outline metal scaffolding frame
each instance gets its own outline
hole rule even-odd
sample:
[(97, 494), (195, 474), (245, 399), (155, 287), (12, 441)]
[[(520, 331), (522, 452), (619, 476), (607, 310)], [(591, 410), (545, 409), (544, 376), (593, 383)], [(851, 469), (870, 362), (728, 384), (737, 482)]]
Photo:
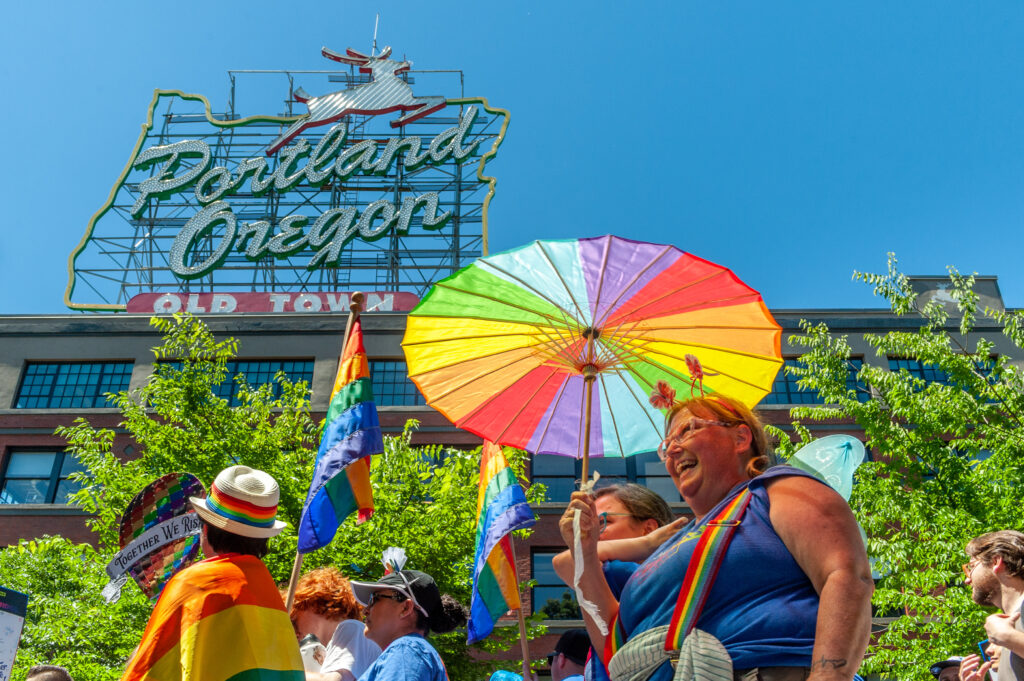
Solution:
[[(440, 211), (452, 211), (451, 219), (439, 230), (424, 230), (420, 215), (415, 216), (405, 234), (392, 229), (376, 242), (355, 237), (344, 246), (336, 267), (307, 269), (314, 252), (307, 249), (286, 257), (265, 256), (255, 262), (233, 249), (220, 267), (207, 275), (187, 281), (176, 276), (169, 267), (169, 249), (182, 226), (203, 208), (191, 190), (162, 199), (152, 199), (139, 219), (129, 213), (139, 194), (139, 183), (154, 175), (162, 164), (144, 171), (130, 170), (108, 209), (94, 224), (90, 241), (77, 256), (73, 273), (81, 291), (75, 298), (94, 297), (104, 305), (123, 305), (139, 293), (357, 291), (406, 291), (421, 296), (435, 283), (484, 254), (484, 203), (488, 185), (477, 177), (481, 154), (492, 148), (504, 121), (481, 110), (466, 141), (481, 140), (473, 157), (460, 164), (453, 160), (408, 170), (399, 156), (386, 175), (354, 174), (343, 182), (334, 177), (319, 187), (302, 182), (284, 195), (272, 190), (261, 196), (253, 196), (247, 180), (238, 192), (225, 197), (239, 223), (268, 220), (274, 234), (281, 219), (296, 214), (307, 216), (310, 224), (325, 211), (342, 206), (354, 206), (361, 213), (371, 202), (388, 198), (397, 208), (405, 198), (437, 191)], [(171, 96), (163, 110), (153, 113), (153, 124), (139, 149), (196, 139), (206, 142), (214, 155), (212, 165), (234, 169), (242, 160), (260, 155), (289, 124), (259, 120), (232, 127), (214, 127), (199, 103)], [(304, 112), (294, 95), (298, 78), (306, 89), (325, 93), (366, 82), (368, 77), (350, 66), (347, 71), (229, 71), (230, 92), (225, 111), (213, 117), (225, 121), (241, 120), (236, 108), (241, 79), (266, 87), (272, 79), (287, 84), (284, 117)], [(438, 133), (458, 124), (466, 105), (450, 106), (395, 130), (388, 123), (399, 114), (345, 117), (349, 130), (346, 146), (372, 138), (381, 150), (390, 138), (419, 136), (426, 147)], [(420, 94), (443, 93), (448, 100), (464, 97), (462, 71), (409, 71), (402, 76)], [(224, 227), (215, 226), (190, 253), (190, 264), (204, 261), (218, 245)], [(334, 123), (308, 129), (301, 135), (313, 148)], [(279, 163), (278, 155), (267, 157), (269, 175)], [(194, 161), (183, 160), (180, 173)]]

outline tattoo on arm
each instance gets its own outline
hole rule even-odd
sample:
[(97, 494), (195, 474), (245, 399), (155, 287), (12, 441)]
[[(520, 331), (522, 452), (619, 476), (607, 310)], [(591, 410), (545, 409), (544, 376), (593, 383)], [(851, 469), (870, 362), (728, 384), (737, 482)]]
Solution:
[(847, 665), (847, 659), (830, 659), (823, 656), (812, 663), (812, 669), (831, 670), (839, 669)]

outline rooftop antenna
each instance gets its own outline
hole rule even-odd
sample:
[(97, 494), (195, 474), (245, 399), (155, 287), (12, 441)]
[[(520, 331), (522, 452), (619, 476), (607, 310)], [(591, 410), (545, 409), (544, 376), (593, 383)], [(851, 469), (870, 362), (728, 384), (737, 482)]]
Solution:
[(380, 14), (378, 12), (376, 15), (374, 33), (373, 38), (373, 42), (371, 52), (371, 57), (374, 56), (377, 48), (377, 34), (378, 30), (379, 18)]

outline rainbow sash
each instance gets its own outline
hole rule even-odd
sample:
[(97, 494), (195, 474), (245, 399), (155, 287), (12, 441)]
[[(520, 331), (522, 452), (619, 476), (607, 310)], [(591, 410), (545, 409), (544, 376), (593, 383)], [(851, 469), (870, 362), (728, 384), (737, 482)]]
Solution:
[(670, 623), (665, 643), (665, 651), (679, 650), (685, 637), (692, 631), (704, 606), (730, 541), (750, 501), (751, 494), (748, 488), (744, 488), (717, 516), (706, 524), (691, 557)]
[[(665, 651), (679, 650), (685, 637), (692, 631), (702, 611), (732, 536), (739, 525), (751, 498), (749, 488), (744, 488), (718, 515), (706, 524), (692, 554), (668, 629), (664, 647)], [(610, 665), (611, 659), (626, 642), (626, 637), (617, 612), (611, 622), (609, 634), (606, 638), (602, 656), (606, 668)]]

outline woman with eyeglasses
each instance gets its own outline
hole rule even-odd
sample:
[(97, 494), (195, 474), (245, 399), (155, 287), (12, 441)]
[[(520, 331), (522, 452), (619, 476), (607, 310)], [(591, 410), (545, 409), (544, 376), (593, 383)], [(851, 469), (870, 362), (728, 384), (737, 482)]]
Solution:
[[(584, 567), (580, 585), (584, 596), (597, 605), (601, 618), (612, 625), (604, 651), (612, 678), (669, 681), (680, 664), (685, 672), (694, 664), (716, 665), (715, 674), (704, 678), (780, 681), (852, 679), (863, 657), (870, 631), (871, 572), (854, 517), (843, 497), (816, 478), (790, 466), (772, 466), (767, 440), (757, 417), (740, 402), (719, 394), (680, 401), (667, 400), (666, 436), (658, 451), (673, 482), (696, 517), (669, 538), (656, 533), (637, 538), (599, 542), (600, 518), (592, 496), (577, 491), (559, 525), (564, 539), (571, 546), (573, 513), (580, 509)], [(600, 564), (611, 559), (642, 562), (629, 577), (619, 599), (613, 597)], [(592, 617), (584, 616), (595, 648), (606, 644), (606, 637)]]
[(356, 599), (364, 606), (365, 636), (379, 645), (383, 652), (363, 675), (359, 677), (359, 681), (447, 681), (448, 675), (439, 655), (426, 639), (429, 632), (446, 633), (465, 623), (468, 615), (464, 607), (447, 594), (442, 596), (432, 577), (417, 570), (396, 570), (375, 583), (351, 582)]
[[(594, 504), (599, 524), (599, 541), (603, 542), (612, 540), (641, 537), (657, 532), (666, 537), (677, 531), (684, 519), (675, 520), (668, 503), (654, 491), (633, 482), (602, 487), (594, 491)], [(637, 563), (614, 560), (602, 560), (602, 569), (613, 596), (618, 599), (626, 581), (637, 567)], [(565, 550), (552, 559), (552, 566), (556, 573), (567, 585), (571, 585), (574, 568), (571, 551)], [(598, 649), (588, 657), (584, 675), (586, 681), (605, 681), (609, 678)]]

